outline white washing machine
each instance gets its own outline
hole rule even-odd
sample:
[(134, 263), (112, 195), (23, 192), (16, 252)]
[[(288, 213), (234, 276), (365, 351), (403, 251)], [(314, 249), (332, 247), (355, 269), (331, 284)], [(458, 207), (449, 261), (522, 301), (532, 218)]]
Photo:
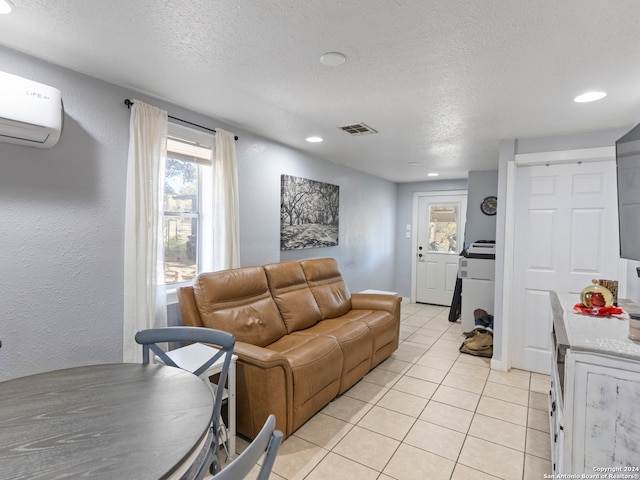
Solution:
[(461, 321), (462, 329), (466, 332), (472, 330), (475, 326), (474, 310), (481, 309), (492, 315), (494, 314), (495, 254), (495, 243), (474, 243), (467, 251), (467, 257), (460, 257), (459, 275), (462, 280), (461, 307)]

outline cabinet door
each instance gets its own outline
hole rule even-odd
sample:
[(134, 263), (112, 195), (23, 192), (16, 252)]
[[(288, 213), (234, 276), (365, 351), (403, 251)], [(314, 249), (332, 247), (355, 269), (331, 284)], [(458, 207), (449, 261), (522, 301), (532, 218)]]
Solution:
[(593, 473), (593, 467), (609, 466), (614, 467), (637, 466), (640, 447), (640, 417), (637, 413), (637, 406), (640, 401), (640, 364), (594, 355), (579, 355), (573, 354), (571, 359), (574, 364), (574, 390), (572, 473)]

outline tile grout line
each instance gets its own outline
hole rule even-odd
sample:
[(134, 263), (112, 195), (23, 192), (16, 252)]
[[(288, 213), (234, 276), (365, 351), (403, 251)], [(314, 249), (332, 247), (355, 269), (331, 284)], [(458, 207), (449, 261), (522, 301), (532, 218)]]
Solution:
[[(478, 470), (478, 469), (469, 465), (465, 465), (464, 463), (460, 463), (460, 458), (463, 449), (469, 437), (487, 441), (487, 440), (474, 436), (469, 433), (471, 426), (476, 415), (481, 415), (477, 410), (480, 403), (480, 400), (484, 394), (487, 385), (489, 376), (488, 375), (483, 384), (482, 390), (479, 394), (480, 398), (473, 412), (473, 416), (465, 434), (465, 436), (455, 461), (452, 472), (449, 478), (451, 479), (455, 473), (456, 467), (459, 463), (475, 470)], [(522, 453), (523, 453), (522, 468), (522, 476), (524, 479), (525, 471), (526, 449), (526, 442), (528, 423), (529, 394), (527, 396), (527, 418), (525, 428), (525, 444)], [(447, 373), (452, 373), (451, 370), (457, 361), (459, 355)], [(531, 377), (529, 374), (529, 387), (526, 392), (530, 394), (530, 387)], [(481, 470), (480, 471), (486, 474), (493, 476), (491, 473)], [(494, 442), (490, 442), (496, 445), (504, 447), (504, 445), (501, 445)], [(448, 328), (441, 336), (449, 330)], [(511, 449), (517, 452), (520, 452), (515, 449)], [(441, 381), (438, 386), (442, 385)], [(494, 398), (488, 396), (490, 398)], [(431, 402), (430, 398), (429, 402)]]
[[(548, 459), (527, 453), (527, 439), (529, 430), (546, 433), (541, 430), (529, 426), (531, 415), (531, 409), (540, 410), (533, 407), (531, 398), (533, 374), (528, 372), (528, 386), (526, 390), (516, 385), (490, 380), (491, 371), (484, 377), (482, 388), (479, 393), (469, 392), (479, 396), (473, 411), (454, 405), (449, 406), (470, 412), (472, 416), (464, 432), (436, 423), (421, 419), (430, 404), (437, 403), (448, 405), (433, 398), (441, 387), (447, 387), (454, 390), (467, 391), (454, 386), (442, 384), (450, 374), (474, 378), (473, 374), (458, 373), (466, 366), (474, 368), (487, 368), (481, 365), (470, 362), (460, 361), (461, 356), (458, 352), (454, 358), (434, 355), (433, 358), (438, 358), (451, 363), (447, 368), (433, 367), (425, 363), (418, 363), (431, 351), (448, 348), (447, 344), (435, 345), (441, 341), (454, 343), (457, 331), (459, 323), (449, 322), (446, 328), (430, 329), (426, 327), (442, 314), (444, 308), (439, 312), (429, 316), (415, 315), (421, 311), (420, 308), (409, 314), (401, 314), (401, 322), (400, 329), (403, 326), (402, 322), (409, 320), (421, 325), (407, 324), (403, 325), (414, 330), (399, 341), (399, 349), (403, 345), (410, 349), (415, 346), (415, 350), (424, 350), (421, 354), (412, 353), (411, 349), (407, 354), (408, 360), (403, 358), (393, 358), (397, 361), (409, 365), (399, 372), (382, 367), (381, 364), (375, 367), (392, 376), (398, 375), (391, 383), (382, 385), (362, 379), (366, 382), (385, 392), (378, 398), (376, 393), (375, 402), (361, 400), (360, 398), (347, 396), (352, 399), (368, 404), (370, 408), (354, 424), (325, 413), (324, 414), (348, 424), (349, 428), (341, 438), (329, 449), (299, 437), (298, 438), (324, 450), (324, 454), (303, 478), (308, 478), (331, 453), (375, 471), (378, 479), (383, 477), (396, 478), (384, 472), (402, 445), (405, 444), (421, 450), (422, 449), (405, 442), (409, 434), (413, 430), (420, 420), (464, 435), (462, 443), (455, 460), (426, 450), (424, 451), (453, 463), (449, 480), (455, 475), (457, 465), (461, 465), (493, 477), (494, 474), (460, 462), (460, 457), (468, 439), (472, 438), (491, 443), (501, 447), (510, 449), (523, 454), (522, 466), (522, 479), (526, 474), (526, 459), (528, 455), (548, 461)], [(517, 405), (521, 404), (484, 394), (489, 383), (509, 388), (515, 388), (527, 392), (526, 410), (525, 433), (525, 439), (524, 446), (522, 451), (475, 436), (470, 433), (474, 418), (479, 415), (485, 416), (477, 411), (483, 397), (505, 401)], [(356, 427), (380, 435), (398, 443), (380, 471), (342, 454), (334, 450), (340, 443)], [(400, 439), (379, 432), (358, 424), (376, 407), (412, 419), (411, 424)], [(391, 390), (420, 399), (426, 400), (425, 404), (415, 416), (379, 404)], [(404, 378), (410, 378), (433, 383), (436, 387), (428, 398), (393, 388)], [(417, 366), (444, 373), (441, 380), (436, 382), (407, 374)], [(429, 345), (410, 341), (411, 337), (418, 335), (435, 339)], [(507, 423), (514, 423), (507, 420), (488, 416)]]

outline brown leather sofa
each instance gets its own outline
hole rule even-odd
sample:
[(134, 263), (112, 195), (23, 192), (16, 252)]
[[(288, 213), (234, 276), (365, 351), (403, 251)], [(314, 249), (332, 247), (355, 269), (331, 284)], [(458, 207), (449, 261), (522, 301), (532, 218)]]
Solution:
[(370, 294), (350, 294), (341, 276), (335, 259), (326, 258), (292, 262), (284, 262), (255, 267), (246, 267), (202, 274), (195, 278), (192, 287), (182, 287), (178, 293), (183, 325), (206, 327), (229, 331), (237, 338), (234, 352), (237, 356), (237, 432), (254, 439), (270, 412), (276, 415), (278, 429), (287, 437), (334, 398), (354, 385), (372, 368), (391, 355), (398, 348), (401, 299), (394, 295)]

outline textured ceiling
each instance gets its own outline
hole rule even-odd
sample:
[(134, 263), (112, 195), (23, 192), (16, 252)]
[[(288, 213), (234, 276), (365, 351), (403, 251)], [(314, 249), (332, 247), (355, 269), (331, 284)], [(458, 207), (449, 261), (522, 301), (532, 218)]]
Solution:
[[(87, 74), (157, 96), (326, 159), (397, 182), (425, 180), (428, 171), (438, 171), (442, 178), (465, 178), (468, 171), (497, 169), (499, 139), (545, 136), (631, 126), (640, 119), (640, 7), (638, 0), (394, 0), (324, 0), (320, 1), (250, 0), (224, 1), (200, 0), (11, 0), (17, 8), (12, 15), (0, 17), (0, 44)], [(336, 127), (364, 121), (379, 134), (351, 137)], [(606, 99), (590, 104), (574, 104), (573, 97), (591, 88), (608, 92)], [(330, 50), (345, 53), (348, 62), (339, 67), (323, 67), (318, 58)], [(318, 134), (326, 140), (320, 144), (307, 144), (305, 137)]]

